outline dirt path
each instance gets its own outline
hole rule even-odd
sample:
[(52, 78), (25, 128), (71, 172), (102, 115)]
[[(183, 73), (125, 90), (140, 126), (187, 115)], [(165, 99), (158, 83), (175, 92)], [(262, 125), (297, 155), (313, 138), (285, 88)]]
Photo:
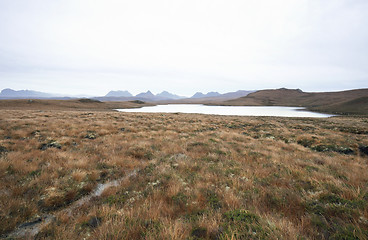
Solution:
[(24, 223), (20, 225), (13, 231), (5, 236), (1, 236), (2, 239), (15, 239), (19, 238), (32, 239), (44, 228), (55, 220), (57, 215), (62, 213), (66, 213), (71, 216), (74, 210), (78, 208), (84, 204), (90, 201), (92, 198), (101, 196), (102, 193), (107, 189), (111, 187), (119, 186), (123, 182), (131, 177), (136, 175), (139, 170), (138, 168), (127, 173), (124, 177), (117, 180), (112, 181), (101, 184), (98, 184), (94, 191), (80, 199), (75, 202), (66, 208), (58, 211), (53, 214), (45, 214), (31, 221)]

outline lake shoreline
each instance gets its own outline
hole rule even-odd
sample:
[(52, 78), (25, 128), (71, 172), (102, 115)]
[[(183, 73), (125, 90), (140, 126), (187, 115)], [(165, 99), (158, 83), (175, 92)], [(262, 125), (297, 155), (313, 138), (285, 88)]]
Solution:
[(122, 112), (136, 112), (143, 113), (141, 112), (152, 113), (180, 113), (203, 114), (213, 115), (234, 116), (261, 116), (284, 117), (303, 117), (326, 118), (336, 116), (331, 114), (319, 113), (311, 111), (303, 107), (296, 107), (274, 106), (218, 106), (198, 104), (164, 104), (162, 105), (148, 106), (144, 106), (140, 108), (122, 109), (116, 109), (117, 111)]

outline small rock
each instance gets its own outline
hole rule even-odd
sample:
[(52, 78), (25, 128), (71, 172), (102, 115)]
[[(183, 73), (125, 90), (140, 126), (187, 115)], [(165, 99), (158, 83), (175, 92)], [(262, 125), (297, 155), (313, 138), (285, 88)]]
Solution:
[(49, 145), (48, 143), (49, 147), (53, 147), (56, 148), (61, 149), (61, 144), (56, 141), (51, 141), (50, 143), (49, 141)]
[(97, 135), (98, 136), (95, 132), (91, 131), (88, 131), (86, 135), (85, 134), (85, 138), (90, 139), (96, 139)]
[(366, 224), (368, 224), (368, 219), (363, 216), (360, 216), (359, 221), (360, 222)]
[(5, 147), (0, 145), (0, 155), (4, 153), (8, 152), (7, 148), (5, 148)]
[(49, 147), (46, 146), (48, 146), (45, 142), (44, 144), (40, 144), (42, 145), (38, 148), (41, 150), (45, 150)]
[(347, 147), (341, 147), (337, 149), (337, 152), (344, 154), (350, 155), (354, 154), (354, 152), (351, 148)]
[(41, 221), (42, 223), (42, 218), (38, 216), (36, 217), (32, 220), (28, 222), (24, 223), (19, 226), (19, 228), (23, 228), (35, 225), (40, 223)]
[(34, 130), (36, 131), (31, 132), (31, 135), (35, 137), (40, 137), (41, 134), (39, 130)]
[(207, 230), (205, 228), (201, 227), (194, 227), (196, 228), (192, 229), (191, 236), (195, 238), (196, 239), (200, 239), (205, 238), (207, 234)]
[(42, 145), (38, 148), (41, 150), (45, 150), (49, 148), (54, 148), (61, 149), (61, 144), (56, 141), (52, 140), (47, 143), (40, 144)]
[(101, 220), (103, 220), (99, 217), (91, 217), (88, 222), (88, 226), (92, 228), (96, 228), (97, 227), (101, 224)]
[(368, 156), (368, 146), (366, 146), (360, 145), (359, 148), (359, 152), (360, 150), (361, 155), (364, 155)]

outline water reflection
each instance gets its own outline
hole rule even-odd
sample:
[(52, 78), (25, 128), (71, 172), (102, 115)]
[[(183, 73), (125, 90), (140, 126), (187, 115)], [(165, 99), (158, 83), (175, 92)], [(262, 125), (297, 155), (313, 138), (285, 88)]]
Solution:
[(309, 111), (303, 110), (305, 108), (299, 107), (291, 107), (269, 106), (210, 106), (198, 104), (170, 104), (166, 105), (149, 106), (140, 108), (128, 109), (117, 109), (118, 111), (125, 112), (134, 112), (157, 113), (196, 113), (203, 114), (226, 115), (249, 116), (268, 116), (291, 117), (305, 117), (322, 118), (334, 116), (334, 115), (318, 113)]

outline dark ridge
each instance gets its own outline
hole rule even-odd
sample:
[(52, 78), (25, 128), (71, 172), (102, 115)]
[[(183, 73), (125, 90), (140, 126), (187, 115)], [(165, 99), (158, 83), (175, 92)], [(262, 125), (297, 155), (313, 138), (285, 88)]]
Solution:
[(134, 101), (130, 101), (128, 102), (139, 104), (143, 104), (146, 102), (139, 100), (132, 100)]
[(101, 101), (93, 99), (85, 98), (81, 99), (80, 99), (77, 101), (84, 103), (103, 103)]

